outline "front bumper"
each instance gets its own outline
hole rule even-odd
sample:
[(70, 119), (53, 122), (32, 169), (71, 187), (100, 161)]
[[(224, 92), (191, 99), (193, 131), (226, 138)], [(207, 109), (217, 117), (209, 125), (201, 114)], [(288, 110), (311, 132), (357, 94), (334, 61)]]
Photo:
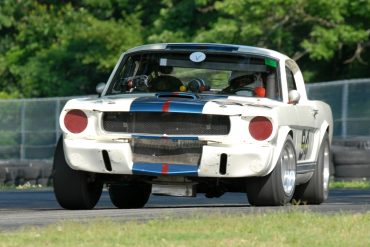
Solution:
[[(103, 141), (79, 139), (70, 139), (66, 138), (64, 141), (64, 149), (66, 161), (72, 169), (98, 173), (113, 174), (129, 174), (160, 176), (186, 176), (209, 177), (239, 177), (262, 176), (267, 175), (272, 168), (271, 162), (274, 150), (274, 146), (268, 143), (258, 144), (249, 144), (227, 145), (213, 143), (203, 146), (199, 164), (178, 164), (156, 163), (137, 163), (133, 162), (133, 155), (130, 143), (124, 141), (120, 142), (116, 141)], [(103, 149), (108, 153), (111, 169), (107, 169), (103, 156)], [(220, 163), (224, 162), (225, 169), (220, 169)], [(223, 161), (220, 160), (223, 155)]]

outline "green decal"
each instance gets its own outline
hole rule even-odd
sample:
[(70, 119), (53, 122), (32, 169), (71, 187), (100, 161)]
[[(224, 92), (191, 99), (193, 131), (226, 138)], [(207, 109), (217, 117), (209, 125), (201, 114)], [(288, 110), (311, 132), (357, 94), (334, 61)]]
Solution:
[(266, 58), (265, 60), (265, 64), (272, 67), (276, 68), (277, 66), (277, 62), (276, 61), (272, 59)]

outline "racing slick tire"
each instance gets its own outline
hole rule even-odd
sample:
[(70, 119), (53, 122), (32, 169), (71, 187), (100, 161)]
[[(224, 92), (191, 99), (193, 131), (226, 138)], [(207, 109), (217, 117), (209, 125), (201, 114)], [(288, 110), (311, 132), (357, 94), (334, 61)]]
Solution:
[(252, 178), (248, 181), (246, 190), (249, 203), (254, 206), (282, 206), (289, 203), (294, 193), (296, 174), (296, 157), (294, 145), (291, 136), (288, 136), (285, 142), (278, 161), (273, 171), (268, 175), (264, 177), (258, 177)]
[(141, 182), (133, 182), (126, 184), (113, 184), (109, 186), (109, 194), (112, 204), (118, 208), (123, 209), (136, 208), (140, 208), (144, 207), (148, 200), (151, 194), (152, 185), (147, 183)]
[(93, 209), (102, 194), (103, 183), (96, 174), (71, 169), (65, 160), (63, 144), (63, 138), (61, 137), (58, 142), (54, 156), (53, 171), (53, 181), (54, 193), (57, 200), (61, 207), (72, 210), (85, 209)]
[(330, 170), (329, 172), (331, 160), (329, 139), (326, 133), (322, 142), (320, 148), (316, 167), (313, 174), (311, 178), (307, 183), (296, 186), (295, 193), (293, 197), (295, 203), (301, 204), (320, 204), (326, 200), (328, 196), (329, 190)]

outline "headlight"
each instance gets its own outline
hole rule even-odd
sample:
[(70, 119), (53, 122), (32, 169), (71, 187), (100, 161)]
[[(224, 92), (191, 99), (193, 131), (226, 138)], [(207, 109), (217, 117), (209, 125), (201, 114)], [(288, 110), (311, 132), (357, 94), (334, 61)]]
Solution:
[(259, 116), (252, 119), (249, 124), (249, 131), (252, 137), (257, 140), (260, 141), (266, 140), (272, 134), (273, 128), (272, 122), (267, 118), (265, 117)]
[(86, 128), (88, 123), (88, 119), (85, 113), (81, 110), (80, 110), (75, 109), (73, 110), (68, 111), (64, 118), (64, 124), (66, 128), (66, 129), (72, 133), (77, 134), (83, 132)]

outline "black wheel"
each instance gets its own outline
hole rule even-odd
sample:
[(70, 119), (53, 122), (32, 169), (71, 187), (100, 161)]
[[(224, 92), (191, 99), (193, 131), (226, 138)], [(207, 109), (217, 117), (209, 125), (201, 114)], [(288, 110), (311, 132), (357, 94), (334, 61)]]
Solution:
[(334, 154), (334, 162), (336, 166), (344, 165), (359, 164), (369, 164), (370, 162), (370, 151), (368, 150), (357, 149), (341, 148), (337, 148), (335, 153)]
[(4, 183), (6, 180), (6, 171), (5, 167), (0, 167), (0, 185), (4, 184)]
[(291, 199), (293, 195), (295, 186), (296, 174), (296, 155), (295, 150), (292, 139), (289, 135), (286, 140), (281, 153), (278, 161), (273, 171), (268, 175), (264, 177), (258, 177), (250, 179), (247, 183), (247, 192), (248, 200), (251, 205), (260, 206), (281, 206), (287, 204)]
[(148, 200), (151, 194), (151, 184), (146, 183), (142, 182), (132, 182), (134, 183), (122, 184), (113, 184), (109, 186), (109, 193), (111, 201), (116, 207), (121, 209), (136, 208), (140, 208), (144, 207)]
[(336, 177), (339, 178), (345, 177), (346, 178), (370, 178), (370, 162), (367, 164), (359, 164), (341, 165), (336, 167)]
[(63, 144), (63, 138), (61, 137), (58, 142), (54, 156), (53, 173), (53, 181), (54, 193), (60, 206), (66, 209), (93, 209), (100, 198), (102, 192), (103, 184), (99, 179), (99, 177), (95, 174), (71, 169), (65, 160)]
[(293, 198), (297, 202), (307, 204), (320, 204), (326, 200), (328, 196), (329, 190), (330, 170), (330, 164), (331, 160), (329, 139), (327, 133), (324, 137), (320, 147), (317, 163), (315, 170), (311, 179), (307, 183), (297, 186)]

